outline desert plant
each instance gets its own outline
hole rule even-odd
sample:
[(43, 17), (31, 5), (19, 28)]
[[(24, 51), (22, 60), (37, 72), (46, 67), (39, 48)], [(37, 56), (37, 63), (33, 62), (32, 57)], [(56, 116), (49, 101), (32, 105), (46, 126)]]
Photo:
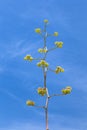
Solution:
[(48, 87), (47, 86), (46, 81), (47, 75), (47, 71), (52, 71), (56, 74), (58, 74), (64, 72), (64, 70), (61, 66), (57, 66), (55, 70), (54, 70), (49, 67), (49, 63), (46, 60), (47, 55), (49, 52), (54, 50), (58, 48), (61, 49), (63, 46), (63, 42), (61, 41), (56, 41), (54, 42), (55, 46), (52, 48), (48, 49), (47, 46), (47, 37), (52, 36), (58, 37), (56, 36), (58, 36), (58, 32), (54, 32), (53, 34), (49, 34), (47, 31), (47, 26), (49, 21), (46, 18), (44, 21), (44, 27), (43, 31), (41, 28), (37, 28), (36, 27), (35, 32), (38, 34), (42, 37), (44, 41), (44, 45), (43, 47), (38, 49), (38, 52), (42, 54), (43, 54), (43, 58), (34, 58), (30, 55), (26, 55), (24, 58), (24, 60), (28, 61), (39, 60), (39, 62), (37, 64), (38, 67), (42, 68), (43, 72), (44, 84), (42, 86), (44, 87), (40, 87), (37, 89), (37, 93), (41, 96), (46, 96), (46, 104), (42, 106), (37, 106), (36, 103), (30, 100), (27, 100), (26, 103), (29, 107), (30, 106), (39, 107), (44, 109), (45, 111), (46, 126), (46, 130), (49, 130), (48, 123), (48, 111), (49, 99), (55, 96), (61, 96), (66, 95), (71, 93), (72, 89), (70, 86), (66, 86), (66, 87), (62, 89), (60, 94), (55, 94), (49, 95)]

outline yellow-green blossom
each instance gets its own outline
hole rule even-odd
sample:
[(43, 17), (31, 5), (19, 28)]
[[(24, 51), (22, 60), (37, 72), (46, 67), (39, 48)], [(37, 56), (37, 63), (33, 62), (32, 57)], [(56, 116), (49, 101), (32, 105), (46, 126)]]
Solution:
[(34, 58), (30, 55), (26, 55), (24, 58), (24, 60), (27, 60), (32, 61), (33, 59)]
[(33, 57), (30, 57), (29, 61), (32, 61), (33, 59)]
[(37, 90), (38, 94), (41, 94), (39, 95), (44, 96), (46, 93), (46, 88), (42, 88), (40, 86)]
[(36, 66), (41, 67), (48, 67), (50, 65), (44, 60), (42, 60), (36, 64), (38, 65)]
[(70, 86), (67, 86), (67, 87), (61, 90), (63, 94), (70, 94), (72, 89)]
[(63, 44), (63, 42), (59, 41), (61, 42), (56, 41), (54, 44), (59, 48), (62, 48)]
[(40, 53), (45, 53), (49, 50), (45, 49), (39, 48), (38, 51)]
[(55, 72), (57, 74), (61, 72), (64, 72), (64, 70), (61, 66), (57, 66)]
[(42, 53), (42, 49), (40, 47), (38, 50), (39, 53)]
[(67, 94), (66, 91), (66, 89), (62, 89), (61, 91), (63, 94)]
[(71, 86), (67, 86), (66, 89), (68, 89), (72, 90), (72, 87)]
[(58, 36), (58, 32), (54, 32), (53, 36), (54, 34), (54, 36)]
[(26, 103), (26, 105), (30, 106), (34, 106), (35, 104), (36, 103), (30, 100), (27, 100)]
[(44, 19), (44, 23), (48, 23), (48, 20), (46, 19)]
[(41, 67), (41, 62), (38, 62), (37, 65), (39, 67)]
[(47, 63), (45, 63), (45, 67), (48, 67), (50, 65)]
[(41, 33), (41, 29), (40, 28), (36, 28), (35, 31), (37, 33)]
[(46, 64), (45, 60), (41, 60), (41, 65), (45, 65)]

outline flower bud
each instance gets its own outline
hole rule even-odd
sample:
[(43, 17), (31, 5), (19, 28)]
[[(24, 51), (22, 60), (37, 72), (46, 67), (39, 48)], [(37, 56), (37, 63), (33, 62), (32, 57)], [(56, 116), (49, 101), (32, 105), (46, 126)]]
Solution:
[(24, 60), (27, 60), (32, 61), (33, 59), (34, 58), (30, 55), (26, 55), (24, 58)]
[(71, 93), (71, 89), (64, 89), (66, 90), (66, 94), (70, 94)]
[(45, 53), (49, 50), (45, 49), (39, 48), (38, 51), (40, 53)]
[(58, 36), (58, 32), (54, 32), (53, 36), (54, 34), (54, 36)]
[(42, 88), (40, 86), (37, 90), (38, 94), (41, 94), (39, 95), (44, 96), (46, 93), (46, 88)]
[(33, 57), (30, 57), (29, 61), (32, 61), (33, 59)]
[(61, 68), (60, 72), (64, 72), (64, 70), (65, 69)]
[(34, 106), (35, 104), (36, 103), (30, 100), (27, 100), (26, 103), (26, 105), (30, 106)]
[(57, 75), (60, 71), (60, 69), (56, 69), (55, 72)]
[(66, 89), (68, 89), (72, 90), (72, 87), (71, 86), (67, 86)]
[(63, 42), (59, 41), (61, 42), (56, 41), (54, 44), (59, 48), (62, 48), (63, 44)]
[(41, 33), (41, 29), (40, 28), (36, 28), (35, 31), (37, 33)]
[(44, 60), (42, 60), (36, 64), (38, 65), (36, 66), (41, 67), (48, 67), (50, 65)]
[(66, 88), (61, 90), (63, 94), (70, 94), (72, 89), (70, 88), (72, 87), (68, 86)]
[(42, 53), (42, 49), (40, 47), (38, 50), (39, 53)]
[(67, 93), (66, 89), (62, 89), (62, 93), (64, 94), (68, 94)]
[(24, 60), (29, 60), (31, 56), (30, 55), (26, 55), (24, 58)]
[(43, 60), (41, 60), (41, 65), (45, 65), (45, 61)]
[(44, 23), (48, 23), (48, 20), (46, 19), (44, 19)]
[(41, 67), (41, 63), (39, 61), (37, 64), (38, 67)]
[(57, 74), (61, 72), (64, 72), (64, 70), (61, 66), (57, 66), (55, 72)]
[(45, 63), (45, 67), (48, 67), (50, 65), (47, 63)]
[(47, 49), (43, 49), (43, 53), (46, 53), (48, 50)]

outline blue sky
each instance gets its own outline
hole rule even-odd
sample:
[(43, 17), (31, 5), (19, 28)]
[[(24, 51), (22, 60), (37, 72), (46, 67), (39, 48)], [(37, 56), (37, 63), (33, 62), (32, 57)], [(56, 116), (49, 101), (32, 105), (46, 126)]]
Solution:
[(40, 56), (37, 51), (37, 49), (43, 46), (43, 41), (39, 35), (35, 34), (34, 29), (38, 27), (43, 28), (43, 19), (49, 19), (48, 32), (52, 33), (58, 30), (59, 34), (59, 37), (52, 37), (48, 38), (47, 43), (48, 47), (54, 47), (54, 41), (61, 40), (65, 43), (62, 49), (58, 49), (52, 52), (48, 55), (47, 60), (49, 63), (51, 68), (55, 69), (57, 65), (61, 66), (65, 69), (64, 73), (57, 75), (51, 72), (48, 72), (47, 79), (47, 84), (50, 94), (55, 93), (60, 93), (62, 88), (66, 87), (68, 85), (72, 86), (73, 90), (71, 95), (67, 95), (62, 97), (56, 97), (52, 98), (49, 104), (49, 126), (50, 130), (87, 130), (87, 69), (87, 60), (86, 56), (87, 52), (87, 40), (86, 36), (87, 32), (87, 14), (86, 16), (87, 8), (87, 0), (68, 1), (70, 0), (63, 1), (65, 0), (41, 0), (43, 1), (37, 0), (38, 1), (27, 0), (23, 1), (19, 0), (0, 0), (0, 104), (1, 102), (0, 109), (0, 130), (44, 130), (45, 126), (44, 113), (42, 109), (38, 109), (30, 107), (31, 108), (27, 107), (25, 103), (27, 99), (33, 100), (39, 105), (45, 104), (44, 98), (39, 96), (36, 91), (38, 87), (43, 85), (43, 75), (41, 69), (36, 66), (36, 61), (29, 63), (24, 61), (23, 59), (26, 54), (30, 54), (34, 57)]

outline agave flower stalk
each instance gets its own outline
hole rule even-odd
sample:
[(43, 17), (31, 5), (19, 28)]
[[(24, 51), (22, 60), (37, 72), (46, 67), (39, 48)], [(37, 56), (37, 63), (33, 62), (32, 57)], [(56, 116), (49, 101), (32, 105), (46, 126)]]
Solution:
[(47, 37), (52, 36), (58, 37), (57, 36), (59, 35), (58, 32), (54, 32), (54, 34), (49, 34), (47, 31), (47, 27), (48, 21), (46, 18), (44, 21), (44, 28), (43, 30), (40, 28), (35, 29), (35, 32), (42, 36), (44, 43), (44, 44), (43, 48), (39, 48), (38, 51), (40, 53), (44, 54), (43, 58), (34, 58), (30, 55), (26, 55), (24, 58), (24, 60), (26, 60), (30, 62), (32, 62), (34, 60), (39, 60), (39, 62), (37, 64), (38, 67), (42, 68), (43, 72), (43, 87), (39, 87), (37, 90), (38, 94), (41, 96), (45, 96), (46, 98), (46, 100), (45, 105), (41, 106), (36, 105), (36, 103), (35, 102), (31, 100), (27, 100), (26, 104), (29, 106), (33, 106), (39, 108), (43, 108), (45, 112), (46, 129), (47, 130), (49, 130), (49, 126), (48, 122), (49, 124), (48, 120), (49, 122), (48, 115), (48, 111), (49, 101), (52, 97), (57, 96), (63, 96), (71, 93), (72, 89), (70, 86), (68, 86), (62, 89), (60, 94), (53, 94), (49, 95), (49, 93), (47, 85), (47, 72), (50, 71), (54, 72), (54, 73), (58, 74), (62, 72), (64, 72), (64, 70), (61, 66), (57, 66), (55, 70), (50, 68), (48, 62), (47, 63), (46, 59), (48, 52), (52, 51), (58, 48), (62, 48), (63, 46), (63, 42), (61, 41), (57, 41), (53, 44), (55, 44), (55, 46), (49, 49), (47, 47)]

